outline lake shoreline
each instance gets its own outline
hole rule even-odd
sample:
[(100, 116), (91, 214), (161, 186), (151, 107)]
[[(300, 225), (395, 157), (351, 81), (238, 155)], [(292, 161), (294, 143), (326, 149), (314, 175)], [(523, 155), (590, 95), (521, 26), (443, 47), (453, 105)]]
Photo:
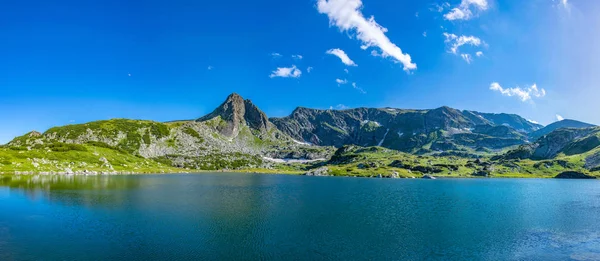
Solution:
[[(194, 171), (168, 172), (160, 171), (154, 171), (134, 172), (126, 171), (104, 172), (96, 172), (92, 171), (86, 172), (15, 172), (0, 172), (0, 177), (3, 176), (120, 176), (143, 175), (168, 175), (187, 174), (191, 175), (198, 174), (211, 174), (218, 173), (231, 174), (235, 173), (248, 174), (275, 175), (311, 176), (306, 174), (306, 172), (279, 171), (269, 170), (196, 170)], [(555, 179), (556, 176), (536, 176), (520, 175), (498, 176), (481, 177), (479, 176), (460, 176), (438, 175), (440, 176), (426, 174), (437, 179)], [(407, 177), (400, 177), (394, 178), (387, 176), (371, 176), (349, 175), (325, 175), (316, 177), (339, 177), (354, 178), (377, 179), (423, 179), (423, 176)]]

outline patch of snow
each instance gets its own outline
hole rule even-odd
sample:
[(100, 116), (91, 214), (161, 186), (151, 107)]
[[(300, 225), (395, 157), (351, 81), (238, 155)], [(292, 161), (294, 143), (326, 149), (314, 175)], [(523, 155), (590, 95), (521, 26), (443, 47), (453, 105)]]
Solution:
[(382, 126), (379, 122), (367, 120), (364, 120), (360, 123), (364, 125), (364, 124), (368, 124), (369, 122), (373, 122), (377, 127), (381, 127)]
[(503, 123), (502, 125), (504, 126), (511, 127), (508, 123)]
[(308, 163), (320, 161), (324, 161), (326, 160), (325, 158), (313, 159), (312, 160), (306, 159), (278, 159), (267, 157), (263, 157), (263, 159), (269, 161), (277, 163)]
[(399, 132), (397, 133), (399, 137), (402, 137), (404, 134), (405, 133)]
[(383, 143), (387, 136), (389, 132), (389, 127), (386, 131), (386, 133), (385, 133), (383, 138), (382, 139), (378, 144), (378, 146), (382, 146)]
[(303, 142), (293, 139), (292, 140), (293, 142), (299, 144), (299, 145), (303, 145), (312, 146), (313, 144), (307, 142)]
[(539, 122), (529, 119), (525, 119), (529, 122), (535, 124), (539, 124)]

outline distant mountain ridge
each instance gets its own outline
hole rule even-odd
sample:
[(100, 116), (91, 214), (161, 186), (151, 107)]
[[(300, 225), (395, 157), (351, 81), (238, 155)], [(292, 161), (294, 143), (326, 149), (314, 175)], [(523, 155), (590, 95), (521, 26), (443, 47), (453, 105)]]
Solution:
[(526, 135), (543, 127), (514, 114), (501, 114), (483, 113), (472, 111), (462, 111), (445, 106), (436, 109), (428, 110), (418, 110), (387, 108), (361, 108), (342, 110), (324, 110), (299, 107), (293, 111), (290, 116), (269, 119), (280, 130), (295, 139), (318, 145), (333, 146), (339, 147), (348, 144), (363, 146), (381, 146), (408, 152), (440, 150), (464, 147), (475, 149), (481, 147), (495, 149), (526, 143)]
[(595, 125), (579, 121), (567, 119), (563, 119), (565, 120), (558, 121), (551, 124), (529, 134), (528, 136), (529, 136), (531, 140), (536, 140), (543, 136), (561, 128), (585, 128), (594, 127)]

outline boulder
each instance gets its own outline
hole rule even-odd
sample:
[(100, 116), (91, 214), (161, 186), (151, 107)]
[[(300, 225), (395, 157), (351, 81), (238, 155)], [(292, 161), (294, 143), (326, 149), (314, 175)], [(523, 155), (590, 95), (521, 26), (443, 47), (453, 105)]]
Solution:
[(421, 178), (426, 179), (437, 179), (433, 176), (429, 175), (423, 175), (423, 177)]

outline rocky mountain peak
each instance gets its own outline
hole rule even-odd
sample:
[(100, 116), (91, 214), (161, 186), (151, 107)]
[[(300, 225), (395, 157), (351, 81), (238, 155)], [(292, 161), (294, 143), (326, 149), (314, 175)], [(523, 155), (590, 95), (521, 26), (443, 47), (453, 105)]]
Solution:
[(200, 122), (214, 120), (219, 117), (225, 123), (216, 125), (217, 130), (222, 134), (229, 137), (234, 137), (238, 135), (241, 128), (246, 125), (252, 129), (265, 132), (272, 127), (265, 113), (253, 104), (251, 100), (245, 99), (237, 93), (233, 93), (228, 96), (224, 102), (211, 113), (196, 120)]

